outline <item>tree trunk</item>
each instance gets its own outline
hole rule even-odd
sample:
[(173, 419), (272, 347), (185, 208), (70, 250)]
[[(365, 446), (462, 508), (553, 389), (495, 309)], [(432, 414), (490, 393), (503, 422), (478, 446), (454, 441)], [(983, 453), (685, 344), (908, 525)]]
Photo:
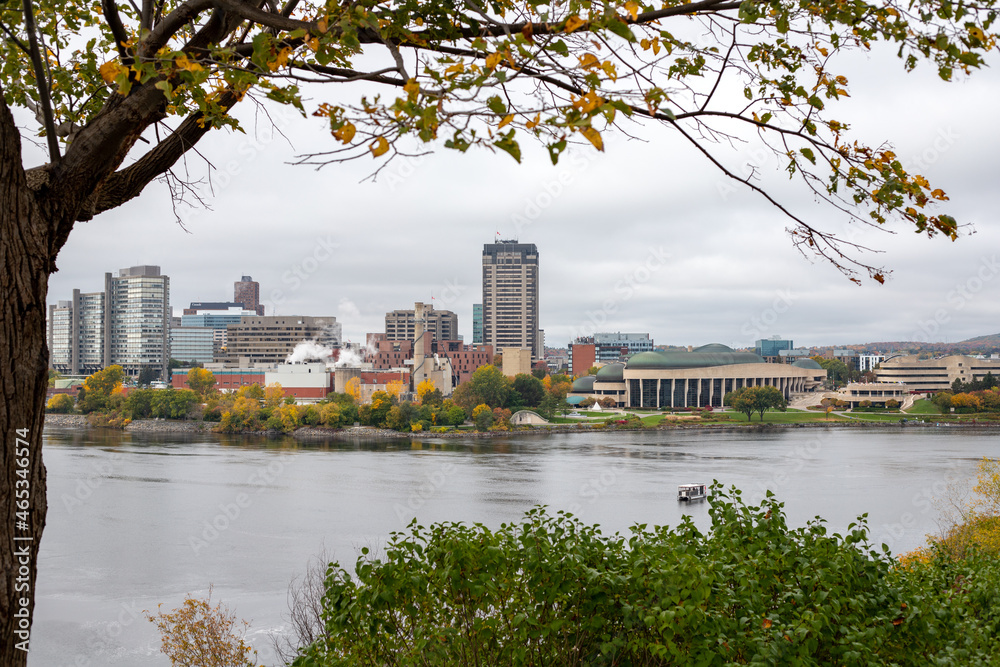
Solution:
[(48, 276), (54, 261), (50, 226), (39, 209), (34, 193), (29, 189), (22, 163), (19, 136), (8, 108), (0, 96), (0, 432), (3, 438), (0, 480), (0, 667), (26, 666), (37, 572), (37, 555), (46, 515), (46, 475), (42, 460), (41, 446), (48, 367), (45, 322)]

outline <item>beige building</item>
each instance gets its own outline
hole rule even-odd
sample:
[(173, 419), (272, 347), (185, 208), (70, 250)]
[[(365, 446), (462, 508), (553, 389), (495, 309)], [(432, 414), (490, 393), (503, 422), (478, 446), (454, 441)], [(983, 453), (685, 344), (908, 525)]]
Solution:
[(530, 374), (532, 370), (532, 351), (527, 348), (504, 348), (501, 350), (502, 362), (502, 371), (505, 376), (512, 378), (519, 374)]
[(849, 403), (851, 408), (856, 408), (862, 401), (868, 401), (874, 405), (883, 405), (889, 400), (895, 400), (901, 404), (908, 398), (910, 391), (906, 385), (894, 383), (877, 383), (850, 383), (844, 388), (831, 396)]
[(827, 374), (816, 362), (810, 359), (788, 364), (769, 364), (752, 352), (737, 352), (724, 345), (710, 344), (689, 351), (645, 352), (634, 355), (624, 364), (610, 364), (600, 369), (596, 376), (581, 377), (574, 383), (570, 394), (598, 398), (614, 396), (619, 406), (637, 408), (690, 407), (722, 407), (725, 394), (748, 386), (775, 386), (787, 399), (794, 393), (813, 391), (820, 387)]
[[(459, 340), (458, 325), (458, 315), (450, 310), (435, 310), (432, 304), (423, 304), (423, 326), (425, 331), (430, 334), (434, 341), (448, 341)], [(409, 310), (395, 310), (385, 314), (385, 331), (387, 340), (398, 340), (415, 341), (416, 337), (415, 318), (415, 309)]]
[(534, 361), (544, 358), (544, 335), (539, 326), (539, 256), (535, 244), (522, 244), (515, 241), (501, 241), (493, 244), (484, 244), (482, 260), (483, 272), (483, 342), (497, 350), (504, 348), (529, 348)]
[(982, 379), (988, 372), (1000, 380), (1000, 359), (979, 359), (963, 355), (952, 355), (934, 359), (920, 360), (916, 355), (908, 355), (886, 359), (875, 372), (878, 382), (904, 383), (909, 391), (932, 392), (948, 390), (956, 379), (968, 382)]
[(312, 341), (325, 348), (340, 348), (341, 326), (334, 317), (284, 316), (243, 316), (239, 324), (227, 325), (225, 356), (221, 359), (226, 363), (244, 366), (251, 364), (280, 364), (285, 362), (298, 343)]

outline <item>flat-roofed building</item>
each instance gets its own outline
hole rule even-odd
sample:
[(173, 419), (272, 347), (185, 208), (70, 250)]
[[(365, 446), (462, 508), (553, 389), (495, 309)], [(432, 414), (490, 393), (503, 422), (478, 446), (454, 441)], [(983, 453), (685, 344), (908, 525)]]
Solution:
[(483, 283), (483, 342), (497, 350), (504, 348), (528, 348), (531, 352), (531, 360), (536, 361), (544, 357), (544, 335), (539, 325), (539, 254), (535, 244), (526, 244), (511, 240), (505, 240), (490, 244), (484, 244), (482, 257)]
[[(423, 304), (424, 330), (435, 340), (459, 340), (457, 314), (449, 310), (435, 310), (433, 305)], [(385, 313), (385, 333), (388, 340), (415, 341), (415, 309), (403, 309)]]
[(289, 316), (244, 316), (239, 323), (227, 325), (226, 353), (222, 360), (229, 364), (279, 364), (285, 362), (299, 343), (313, 341), (324, 348), (339, 349), (341, 345), (341, 324), (333, 317)]
[(164, 381), (168, 378), (169, 350), (169, 336), (171, 316), (169, 301), (170, 280), (156, 265), (142, 265), (121, 269), (117, 275), (105, 273), (105, 282), (104, 355), (103, 366), (120, 365), (128, 376), (136, 377), (145, 369), (153, 370), (155, 378)]
[(1000, 360), (980, 359), (964, 355), (951, 355), (933, 359), (920, 360), (916, 355), (905, 355), (885, 359), (875, 372), (878, 382), (905, 383), (910, 391), (931, 392), (948, 390), (957, 379), (965, 383), (980, 380), (989, 372), (1000, 381)]
[(170, 358), (186, 363), (193, 362), (203, 364), (214, 362), (215, 342), (215, 336), (216, 330), (209, 327), (189, 327), (182, 326), (170, 328)]

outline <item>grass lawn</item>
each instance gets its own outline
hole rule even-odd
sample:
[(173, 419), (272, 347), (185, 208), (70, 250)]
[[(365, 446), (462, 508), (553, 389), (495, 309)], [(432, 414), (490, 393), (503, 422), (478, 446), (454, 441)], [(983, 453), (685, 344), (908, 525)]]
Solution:
[[(828, 422), (836, 422), (845, 421), (845, 418), (832, 413), (829, 417), (824, 413), (789, 410), (785, 412), (775, 411), (765, 412), (764, 416), (763, 423), (785, 423)], [(735, 422), (747, 422), (747, 416), (742, 413), (728, 411), (723, 413), (729, 417), (728, 421)], [(752, 420), (753, 423), (759, 423), (759, 415), (754, 412)]]
[(907, 413), (850, 413), (852, 418), (859, 421), (877, 421), (898, 422), (902, 419), (907, 419)]
[(937, 406), (929, 400), (925, 399), (919, 399), (905, 412), (912, 414), (917, 414), (938, 415), (942, 413)]
[(658, 424), (664, 420), (664, 415), (660, 414), (646, 416), (641, 418), (642, 423), (648, 426), (654, 426)]

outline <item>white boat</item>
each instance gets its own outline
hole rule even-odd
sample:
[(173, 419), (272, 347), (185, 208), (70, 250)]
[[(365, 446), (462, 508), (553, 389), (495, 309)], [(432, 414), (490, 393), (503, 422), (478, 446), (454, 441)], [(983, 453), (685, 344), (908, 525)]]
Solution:
[(686, 501), (701, 500), (707, 498), (707, 484), (683, 484), (678, 487), (677, 501)]

